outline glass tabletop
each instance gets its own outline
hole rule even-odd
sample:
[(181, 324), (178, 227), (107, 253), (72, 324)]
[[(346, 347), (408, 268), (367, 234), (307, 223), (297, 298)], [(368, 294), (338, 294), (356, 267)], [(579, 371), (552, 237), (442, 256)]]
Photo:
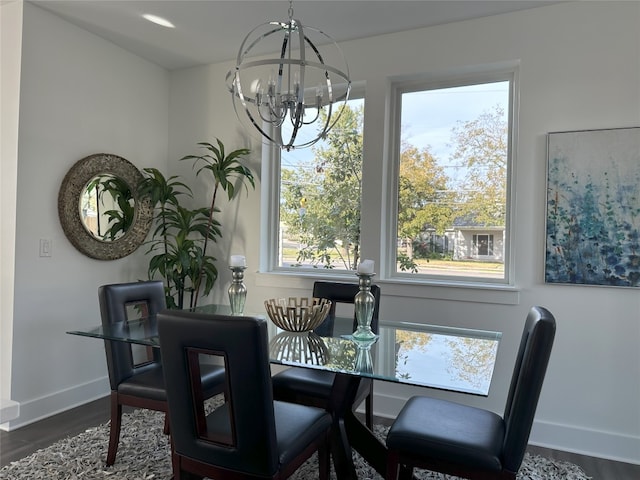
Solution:
[[(374, 379), (479, 395), (488, 395), (494, 368), (501, 333), (497, 332), (401, 322), (390, 323), (381, 319), (378, 337), (366, 342), (353, 339), (350, 334), (353, 323), (353, 318), (336, 317), (333, 337), (321, 337), (313, 332), (298, 333), (283, 331), (269, 321), (270, 359), (272, 363), (333, 371), (346, 374), (369, 377)], [(121, 341), (159, 348), (159, 341), (155, 316), (115, 324), (107, 328), (98, 326), (84, 330), (70, 331), (66, 333), (106, 340)], [(230, 307), (222, 305), (208, 305), (196, 309), (201, 312), (230, 315)]]

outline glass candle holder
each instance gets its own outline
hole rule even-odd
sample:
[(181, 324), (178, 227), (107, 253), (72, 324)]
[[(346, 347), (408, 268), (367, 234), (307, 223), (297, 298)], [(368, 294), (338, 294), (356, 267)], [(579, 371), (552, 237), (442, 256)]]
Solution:
[(354, 298), (354, 306), (357, 323), (357, 329), (353, 333), (353, 338), (360, 340), (367, 340), (376, 338), (378, 336), (371, 330), (371, 324), (375, 303), (375, 299), (371, 291), (371, 286), (372, 278), (376, 273), (357, 273), (359, 280), (359, 291)]
[(231, 314), (239, 316), (243, 314), (246, 298), (247, 290), (245, 285), (243, 282), (245, 266), (230, 266), (232, 273), (232, 282), (228, 290), (229, 299), (231, 310)]
[(366, 340), (359, 340), (354, 338), (353, 341), (355, 343), (357, 350), (356, 349), (355, 370), (356, 370), (362, 373), (369, 374), (373, 374), (373, 361), (371, 349), (372, 345), (377, 341), (377, 337)]

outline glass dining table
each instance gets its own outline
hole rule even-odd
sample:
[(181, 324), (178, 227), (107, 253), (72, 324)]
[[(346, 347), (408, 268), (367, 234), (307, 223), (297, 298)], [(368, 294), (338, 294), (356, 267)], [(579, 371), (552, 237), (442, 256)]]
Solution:
[[(353, 448), (384, 477), (386, 468), (386, 446), (356, 415), (354, 402), (360, 382), (363, 378), (482, 396), (488, 395), (501, 336), (500, 332), (413, 323), (380, 319), (379, 333), (374, 340), (356, 341), (351, 335), (353, 318), (336, 317), (333, 337), (322, 337), (312, 332), (290, 332), (282, 330), (269, 321), (270, 360), (272, 364), (327, 370), (336, 373), (330, 400), (330, 410), (334, 418), (332, 437), (332, 455), (337, 479), (357, 479), (352, 453)], [(105, 327), (99, 326), (66, 332), (70, 334), (112, 341), (121, 341), (153, 348), (160, 348), (155, 317), (147, 317)], [(215, 314), (230, 315), (229, 305), (207, 305), (195, 308), (200, 312)], [(253, 314), (245, 311), (245, 315), (268, 317), (262, 312)]]

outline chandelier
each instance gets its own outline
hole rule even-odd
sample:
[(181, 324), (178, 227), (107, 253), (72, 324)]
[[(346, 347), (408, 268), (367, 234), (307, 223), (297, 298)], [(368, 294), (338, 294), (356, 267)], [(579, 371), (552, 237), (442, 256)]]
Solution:
[[(226, 75), (226, 81), (232, 96), (235, 111), (241, 121), (244, 117), (269, 141), (288, 151), (292, 149), (308, 147), (323, 139), (339, 119), (342, 109), (348, 100), (351, 84), (345, 58), (340, 48), (332, 38), (316, 28), (305, 26), (298, 20), (293, 18), (293, 8), (290, 0), (288, 12), (289, 21), (272, 21), (257, 26), (246, 36), (238, 52), (236, 66)], [(264, 58), (265, 52), (279, 52), (272, 58)], [(328, 60), (340, 62), (340, 68), (327, 64)], [(319, 51), (323, 44), (323, 52)]]

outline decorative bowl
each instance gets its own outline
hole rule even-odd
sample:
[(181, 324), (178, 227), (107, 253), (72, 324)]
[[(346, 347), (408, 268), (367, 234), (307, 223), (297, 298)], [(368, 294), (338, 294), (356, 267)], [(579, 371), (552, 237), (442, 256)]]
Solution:
[(323, 322), (328, 314), (331, 307), (331, 301), (323, 298), (312, 298), (302, 297), (300, 298), (290, 297), (287, 299), (268, 299), (264, 303), (267, 313), (275, 325), (284, 330), (292, 332), (305, 332), (313, 330)]

